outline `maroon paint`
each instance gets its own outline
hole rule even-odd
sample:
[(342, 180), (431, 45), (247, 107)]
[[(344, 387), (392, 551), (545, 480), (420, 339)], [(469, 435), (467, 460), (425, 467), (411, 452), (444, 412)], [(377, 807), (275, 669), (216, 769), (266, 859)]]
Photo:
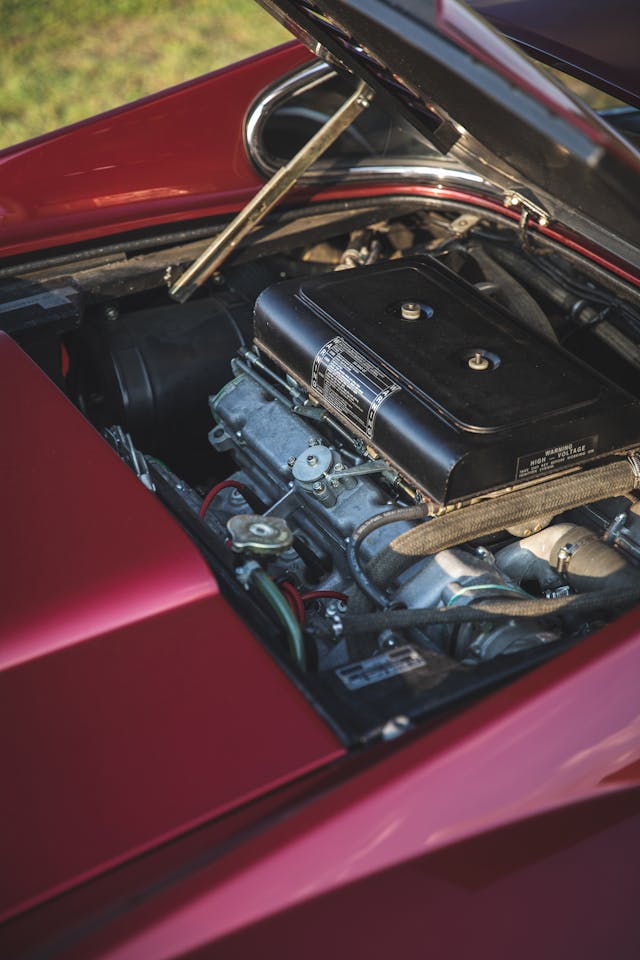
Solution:
[[(0, 153), (1, 190), (0, 218), (4, 217), (0, 256), (13, 256), (54, 246), (105, 237), (116, 232), (235, 212), (254, 193), (260, 182), (245, 155), (241, 125), (246, 109), (263, 88), (285, 72), (308, 60), (311, 54), (295, 41), (235, 66)], [(298, 192), (301, 201), (397, 192), (397, 185)], [(552, 235), (633, 282), (638, 281), (627, 265), (608, 264), (600, 254), (559, 231)], [(493, 208), (492, 202), (454, 191), (459, 198)], [(403, 187), (405, 193), (434, 195), (432, 188)], [(451, 191), (438, 191), (435, 195), (449, 196)], [(216, 115), (215, 127), (211, 122), (212, 110)]]
[(305, 957), (322, 960), (331, 954), (387, 958), (391, 949), (403, 957), (425, 957), (425, 946), (451, 957), (598, 957), (635, 958), (640, 944), (640, 929), (635, 892), (640, 881), (640, 863), (635, 855), (640, 837), (640, 723), (637, 693), (640, 645), (636, 611), (550, 663), (446, 723), (401, 745), (378, 748), (378, 761), (303, 806), (292, 807), (289, 817), (163, 890), (138, 907), (133, 903), (104, 929), (63, 955), (69, 960), (154, 958), (288, 956), (303, 948)]
[(336, 781), (355, 761), (351, 756), (338, 764), (328, 764), (232, 810), (85, 882), (75, 886), (62, 894), (18, 915), (0, 926), (0, 957), (17, 958), (35, 953), (45, 945), (51, 956), (56, 956), (56, 943), (82, 941), (88, 931), (93, 932), (128, 912), (150, 896), (201, 870), (203, 866), (266, 829), (298, 803), (304, 802)]
[[(4, 589), (16, 602), (23, 640), (4, 651), (13, 666), (0, 676), (5, 719), (0, 747), (3, 774), (16, 790), (2, 795), (7, 851), (3, 859), (6, 905), (34, 901), (340, 754), (338, 745), (220, 597), (201, 559), (171, 520), (56, 391), (5, 338), (1, 340), (4, 431), (12, 469), (2, 474), (11, 511)], [(637, 614), (632, 614), (520, 682), (394, 752), (381, 747), (377, 764), (298, 810), (266, 832), (157, 896), (75, 951), (75, 957), (176, 957), (215, 943), (217, 956), (285, 955), (304, 946), (305, 957), (325, 956), (330, 950), (353, 954), (424, 956), (425, 950), (496, 956), (636, 956), (639, 944), (634, 889), (638, 825), (639, 743), (636, 682), (640, 661)], [(241, 151), (239, 107), (278, 73), (308, 56), (294, 45), (224, 73), (0, 156), (11, 202), (6, 254), (234, 208), (258, 183)], [(212, 87), (232, 99), (227, 122), (211, 131)], [(175, 124), (192, 95), (196, 104), (185, 125), (191, 150), (181, 157)], [(51, 172), (63, 173), (76, 155), (84, 160), (78, 183), (57, 183), (51, 198)], [(155, 118), (156, 132), (147, 142), (141, 115)], [(99, 170), (105, 140), (115, 165)], [(250, 715), (241, 709), (240, 691), (252, 704)], [(232, 142), (234, 162), (222, 160)], [(59, 629), (67, 615), (71, 634)], [(26, 546), (12, 544), (17, 531)]]
[(1, 850), (0, 916), (9, 915), (304, 773), (343, 754), (337, 741), (220, 595), (216, 583), (197, 550), (157, 500), (139, 482), (72, 405), (6, 335), (0, 333), (0, 424), (5, 452), (0, 470), (0, 499), (4, 506), (2, 538), (2, 625), (0, 647), (0, 767), (5, 788), (0, 792)]
[(309, 52), (295, 42), (135, 103), (15, 147), (0, 152), (0, 256), (15, 255), (52, 246), (80, 242), (117, 232), (196, 217), (228, 214), (246, 202), (261, 182), (245, 154), (243, 139), (243, 117), (254, 99), (271, 80), (309, 59)]

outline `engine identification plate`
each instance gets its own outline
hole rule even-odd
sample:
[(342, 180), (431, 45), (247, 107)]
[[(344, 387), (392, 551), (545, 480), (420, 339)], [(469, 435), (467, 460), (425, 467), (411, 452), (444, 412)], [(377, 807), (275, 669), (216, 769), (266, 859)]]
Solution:
[(354, 690), (398, 676), (426, 665), (424, 658), (412, 647), (407, 645), (359, 662), (353, 663), (344, 667), (338, 668), (335, 672), (348, 689)]
[(320, 393), (329, 408), (343, 415), (349, 423), (358, 429), (369, 439), (373, 438), (376, 415), (383, 402), (390, 396), (402, 388), (397, 383), (350, 344), (340, 335), (329, 340), (319, 351), (314, 360), (312, 369), (311, 386)]
[(597, 453), (598, 443), (598, 436), (595, 435), (566, 443), (556, 445), (518, 458), (516, 472), (516, 480), (524, 480), (551, 471), (556, 471)]

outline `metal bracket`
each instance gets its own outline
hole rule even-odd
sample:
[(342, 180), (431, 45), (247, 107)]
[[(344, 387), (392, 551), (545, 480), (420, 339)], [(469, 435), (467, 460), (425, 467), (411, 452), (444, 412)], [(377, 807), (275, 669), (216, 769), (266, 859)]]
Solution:
[(521, 226), (523, 221), (525, 226), (529, 221), (534, 216), (539, 226), (544, 227), (548, 226), (550, 220), (550, 216), (548, 212), (539, 202), (528, 195), (515, 191), (506, 194), (504, 201), (504, 206), (511, 208), (520, 208), (521, 214)]
[(334, 479), (341, 480), (348, 477), (355, 477), (379, 473), (389, 473), (392, 478), (398, 475), (384, 462), (380, 463), (374, 461), (370, 461), (350, 467), (343, 467), (340, 471), (335, 468), (331, 472), (327, 474), (327, 480)]
[(307, 401), (300, 403), (294, 404), (293, 409), (294, 413), (309, 420), (322, 421), (326, 419), (326, 413), (323, 408), (312, 404)]
[(148, 465), (144, 456), (134, 445), (131, 435), (123, 430), (120, 425), (115, 425), (106, 429), (105, 433), (112, 439), (112, 444), (118, 453), (130, 466), (138, 478), (149, 491), (155, 492), (156, 488), (151, 476)]
[(531, 219), (534, 218), (539, 227), (547, 227), (550, 221), (550, 216), (548, 212), (539, 202), (528, 195), (515, 191), (506, 194), (504, 201), (504, 206), (513, 209), (520, 209), (520, 218), (518, 226), (518, 233), (520, 242), (523, 249), (528, 252), (532, 252), (529, 244), (527, 232)]

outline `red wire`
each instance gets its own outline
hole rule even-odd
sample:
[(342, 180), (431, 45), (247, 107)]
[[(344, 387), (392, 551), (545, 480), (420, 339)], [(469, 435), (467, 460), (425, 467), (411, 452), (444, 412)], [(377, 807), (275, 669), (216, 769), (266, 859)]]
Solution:
[(348, 596), (340, 592), (331, 590), (319, 590), (315, 591), (309, 591), (300, 595), (303, 602), (305, 602), (316, 599), (337, 599), (344, 602), (348, 602)]
[(304, 623), (306, 616), (302, 600), (298, 591), (292, 583), (287, 581), (283, 581), (278, 585), (281, 591), (289, 603), (292, 610), (300, 623)]
[(246, 489), (245, 485), (238, 481), (234, 480), (224, 480), (215, 485), (206, 495), (203, 500), (199, 510), (199, 516), (203, 519), (211, 503), (218, 493), (227, 488), (234, 488), (244, 492)]
[(60, 345), (61, 357), (61, 369), (62, 377), (66, 378), (69, 371), (70, 365), (70, 360), (69, 353), (65, 345), (62, 341)]

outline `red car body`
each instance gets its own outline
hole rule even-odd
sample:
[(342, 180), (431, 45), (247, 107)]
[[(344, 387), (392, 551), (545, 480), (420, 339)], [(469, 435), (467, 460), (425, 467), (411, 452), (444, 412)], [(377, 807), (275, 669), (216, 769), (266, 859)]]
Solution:
[[(0, 476), (4, 513), (0, 667), (2, 810), (0, 954), (7, 957), (152, 958), (283, 956), (443, 956), (635, 958), (639, 954), (640, 728), (639, 712), (640, 632), (635, 610), (528, 675), (452, 716), (427, 723), (398, 742), (350, 754), (225, 601), (196, 547), (65, 398), (7, 336), (0, 336), (0, 384), (4, 447)], [(106, 237), (236, 212), (262, 184), (244, 149), (243, 117), (266, 85), (309, 59), (307, 51), (295, 42), (199, 80), (2, 152), (0, 159), (1, 254), (7, 261)], [(486, 210), (497, 204), (479, 193), (381, 183), (303, 189), (294, 202), (395, 193), (448, 196)], [(640, 286), (640, 271), (579, 238), (540, 228)], [(499, 26), (533, 50), (535, 30), (510, 18)], [(635, 64), (608, 85), (628, 92)], [(596, 58), (592, 42), (579, 67), (584, 76)], [(495, 7), (506, 18), (514, 4)]]

